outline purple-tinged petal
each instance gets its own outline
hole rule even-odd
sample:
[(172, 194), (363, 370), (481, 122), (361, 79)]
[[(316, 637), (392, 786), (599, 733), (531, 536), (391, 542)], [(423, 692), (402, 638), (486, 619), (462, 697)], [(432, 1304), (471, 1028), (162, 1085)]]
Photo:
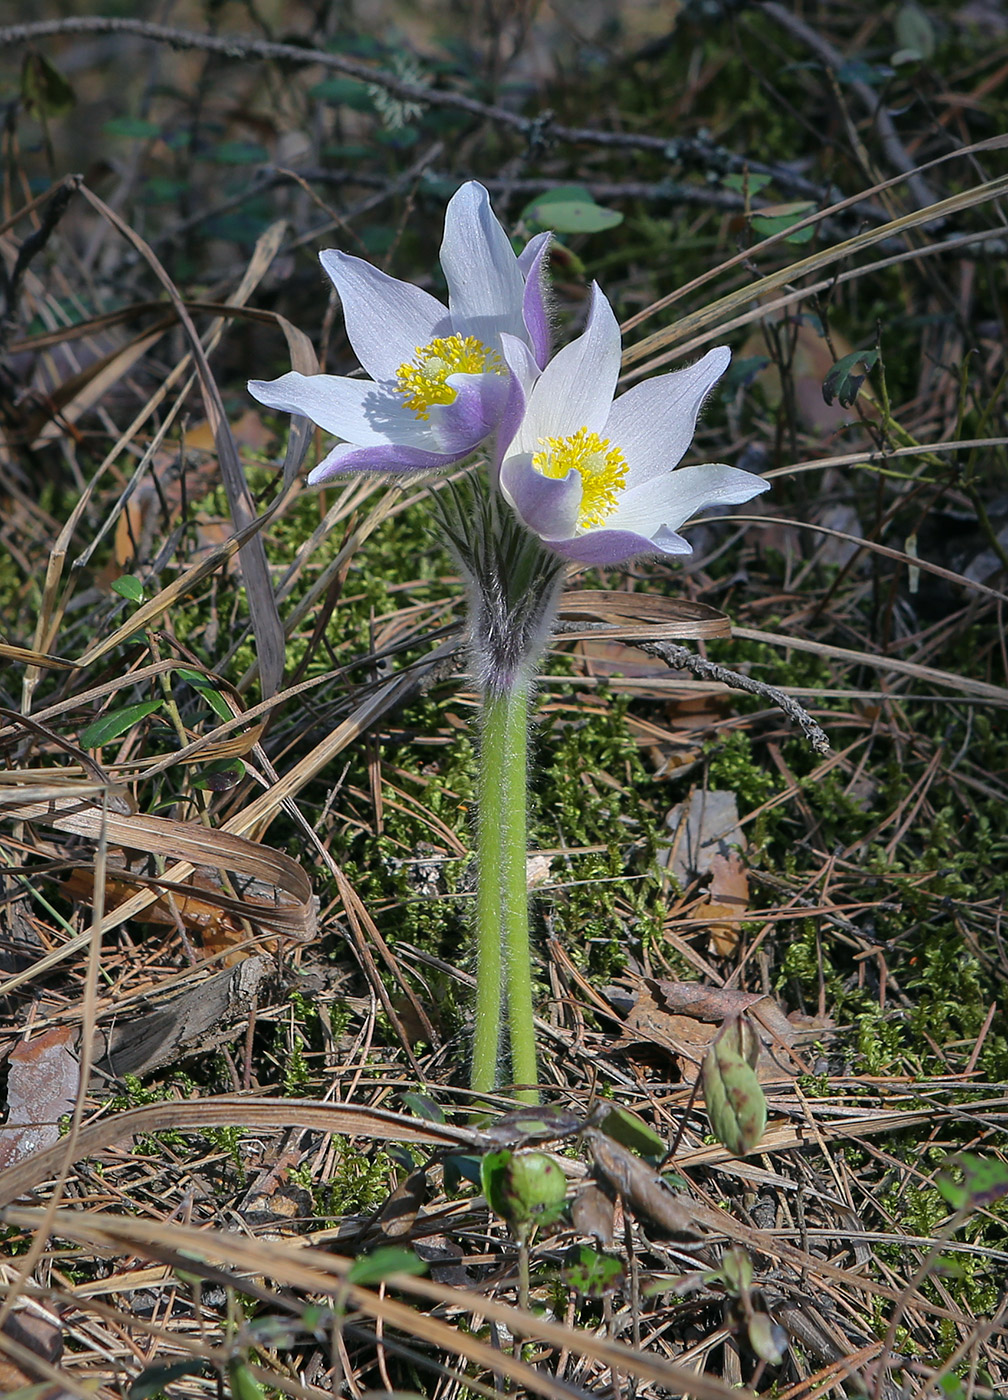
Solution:
[(508, 405), (510, 394), (510, 376), (493, 373), (476, 375), (459, 373), (447, 376), (446, 384), (457, 392), (452, 404), (434, 405), (429, 409), (429, 430), (430, 444), (436, 451), (465, 455), (476, 447), (495, 431)]
[[(522, 315), (536, 362), (540, 369), (544, 369), (549, 359), (551, 340), (551, 331), (546, 301), (547, 284), (546, 271), (552, 234), (548, 233), (539, 235), (529, 243), (519, 259), (519, 266), (526, 275)], [(535, 255), (530, 259), (526, 259), (526, 254), (538, 243)], [(523, 260), (527, 261), (527, 267), (523, 265)]]
[(500, 484), (502, 492), (527, 527), (547, 542), (564, 539), (574, 533), (581, 504), (583, 489), (580, 475), (572, 469), (564, 478), (546, 478), (534, 467), (528, 454), (507, 456), (501, 467)]
[(692, 440), (699, 411), (705, 398), (730, 362), (731, 353), (725, 346), (710, 350), (696, 365), (641, 382), (630, 389), (614, 403), (605, 432), (622, 450), (627, 461), (629, 484), (635, 486), (675, 467), (684, 455)]
[(380, 381), (394, 380), (400, 365), (412, 359), (418, 347), (428, 344), (433, 338), (452, 334), (448, 310), (430, 294), (417, 287), (388, 276), (364, 260), (333, 250), (326, 250), (319, 255), (322, 265), (338, 291), (343, 307), (347, 336), (362, 366), (373, 379)]
[(487, 190), (478, 182), (470, 181), (459, 189), (448, 204), (440, 258), (449, 289), (449, 303), (453, 330), (463, 336), (472, 335), (494, 349), (499, 348), (502, 331), (521, 336), (525, 330), (520, 316), (524, 286), (517, 259), (508, 237), (492, 211)]
[(615, 511), (605, 522), (607, 528), (636, 531), (653, 539), (661, 527), (675, 531), (698, 512), (713, 506), (741, 504), (768, 489), (771, 483), (755, 474), (721, 464), (704, 464), (679, 469), (627, 489), (620, 497)]
[(510, 372), (507, 378), (508, 388), (508, 397), (498, 425), (496, 439), (491, 468), (493, 479), (497, 480), (500, 464), (523, 419), (528, 398), (539, 373), (539, 368), (525, 342), (509, 335), (502, 335), (502, 354)]
[(462, 458), (457, 455), (431, 453), (393, 444), (369, 447), (360, 447), (349, 444), (339, 444), (310, 472), (307, 480), (309, 485), (317, 485), (334, 478), (354, 472), (399, 473), (410, 473), (440, 471), (457, 463)]
[[(619, 530), (597, 529), (569, 539), (547, 541), (549, 548), (566, 558), (588, 566), (605, 567), (624, 563), (640, 555), (664, 552), (658, 543), (637, 533)], [(690, 552), (690, 546), (684, 540), (685, 550), (676, 552)]]
[(515, 449), (520, 452), (535, 452), (542, 438), (569, 436), (582, 427), (601, 433), (609, 416), (618, 373), (621, 349), (619, 327), (608, 301), (597, 286), (593, 284), (591, 306), (585, 332), (557, 353), (545, 367), (530, 396), (525, 418), (515, 438)]
[(329, 433), (363, 446), (384, 444), (391, 441), (425, 450), (433, 447), (430, 426), (407, 408), (401, 395), (387, 385), (323, 374), (308, 376), (293, 370), (273, 381), (250, 381), (248, 388), (253, 397), (271, 409), (306, 417)]
[(536, 235), (528, 241), (517, 259), (520, 272), (524, 278), (528, 277), (534, 263), (540, 256), (544, 247), (550, 244), (554, 235), (549, 230)]

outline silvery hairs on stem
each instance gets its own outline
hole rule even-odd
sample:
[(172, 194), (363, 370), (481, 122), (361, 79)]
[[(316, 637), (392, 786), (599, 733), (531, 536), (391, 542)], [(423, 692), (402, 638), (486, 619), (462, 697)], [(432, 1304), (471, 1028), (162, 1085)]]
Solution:
[(568, 563), (524, 527), (480, 469), (467, 475), (446, 480), (431, 492), (435, 512), (452, 553), (465, 578), (468, 591), (471, 665), (474, 676), (484, 694), (504, 694), (518, 682), (531, 680), (551, 634)]

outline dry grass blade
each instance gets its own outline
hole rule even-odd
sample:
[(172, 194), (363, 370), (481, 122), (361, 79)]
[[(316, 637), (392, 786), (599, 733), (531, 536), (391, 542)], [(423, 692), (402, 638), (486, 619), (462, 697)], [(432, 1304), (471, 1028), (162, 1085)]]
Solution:
[[(120, 1112), (82, 1127), (74, 1144), (75, 1160), (83, 1160), (140, 1135), (164, 1131), (198, 1131), (217, 1126), (243, 1125), (253, 1130), (283, 1130), (296, 1127), (346, 1135), (445, 1148), (476, 1148), (483, 1140), (481, 1133), (364, 1105), (331, 1103), (292, 1099), (266, 1100), (250, 1096), (219, 1095), (212, 1099), (160, 1102)], [(56, 1175), (66, 1163), (67, 1144), (62, 1141), (19, 1162), (0, 1174), (0, 1203), (7, 1205)]]
[[(671, 324), (624, 350), (622, 362), (624, 371), (644, 360), (636, 374), (643, 373), (666, 363), (662, 354), (709, 327), (721, 327), (732, 314), (794, 280), (842, 263), (864, 249), (931, 222), (1002, 198), (1008, 191), (1008, 176), (1002, 176), (940, 201), (922, 210), (916, 210), (840, 243), (827, 246), (710, 303), (699, 311), (686, 314)], [(780, 240), (778, 236), (748, 250), (748, 257)], [(996, 138), (1000, 145), (1008, 144), (1008, 138)], [(804, 226), (796, 223), (788, 232)], [(813, 223), (817, 214), (803, 223)]]
[(664, 598), (660, 596), (585, 589), (565, 592), (560, 599), (559, 615), (562, 619), (585, 618), (607, 625), (580, 632), (564, 626), (564, 639), (623, 639), (646, 638), (651, 640), (702, 639), (732, 636), (730, 619), (718, 609), (684, 599)]
[(789, 635), (736, 626), (732, 631), (737, 638), (800, 651), (839, 661), (848, 665), (863, 666), (879, 671), (905, 676), (919, 681), (987, 701), (998, 707), (1008, 706), (1008, 688), (999, 686), (893, 657), (839, 647), (796, 635)]
[[(236, 530), (241, 535), (255, 523), (254, 507), (218, 387), (210, 369), (202, 343), (179, 292), (149, 244), (85, 185), (80, 191), (96, 210), (131, 243), (147, 262), (168, 294), (189, 340), (189, 347), (198, 375), (206, 415), (211, 426)], [(261, 677), (265, 693), (271, 696), (279, 687), (284, 669), (285, 653), (283, 631), (272, 587), (263, 543), (257, 532), (251, 530), (242, 546), (243, 575), (256, 637)], [(269, 247), (275, 247), (275, 239), (268, 233)]]
[[(29, 804), (8, 811), (15, 820), (39, 822), (95, 841), (104, 835), (111, 844), (160, 856), (182, 857), (194, 866), (211, 866), (263, 884), (290, 897), (288, 901), (271, 906), (263, 901), (232, 901), (220, 895), (220, 906), (271, 929), (308, 937), (314, 929), (311, 883), (301, 867), (282, 852), (228, 832), (170, 819), (89, 809), (70, 798), (57, 802)], [(153, 885), (184, 891), (181, 883), (152, 878)]]
[[(263, 1244), (220, 1232), (116, 1217), (60, 1211), (52, 1220), (52, 1234), (101, 1248), (155, 1257), (189, 1270), (201, 1260), (236, 1271), (236, 1287), (244, 1274), (270, 1277), (278, 1285), (333, 1299), (336, 1309), (350, 1307), (364, 1315), (457, 1354), (493, 1372), (502, 1373), (550, 1400), (558, 1393), (554, 1376), (487, 1345), (462, 1329), (453, 1328), (429, 1311), (423, 1312), (381, 1294), (346, 1281), (354, 1260), (315, 1249), (306, 1258), (303, 1248), (279, 1242)], [(539, 1342), (560, 1352), (567, 1350), (694, 1400), (750, 1400), (753, 1393), (666, 1361), (654, 1352), (644, 1353), (603, 1339), (585, 1330), (566, 1327), (479, 1294), (436, 1284), (408, 1274), (391, 1274), (386, 1282), (398, 1291), (452, 1312), (479, 1316), (507, 1328), (512, 1334)], [(42, 1222), (41, 1212), (9, 1207), (3, 1217), (11, 1224), (30, 1230)]]

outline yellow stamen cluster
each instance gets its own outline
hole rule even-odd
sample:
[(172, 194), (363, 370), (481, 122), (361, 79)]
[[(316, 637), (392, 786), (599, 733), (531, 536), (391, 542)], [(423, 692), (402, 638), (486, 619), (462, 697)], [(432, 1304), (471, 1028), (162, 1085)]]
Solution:
[(454, 403), (457, 391), (445, 381), (452, 374), (506, 373), (506, 368), (500, 356), (475, 337), (455, 335), (444, 338), (436, 338), (426, 345), (416, 348), (414, 359), (399, 366), (396, 376), (396, 388), (407, 396), (406, 405), (422, 420), (428, 419), (430, 406)]
[(616, 508), (618, 497), (626, 486), (627, 466), (621, 450), (583, 426), (573, 434), (562, 438), (549, 437), (538, 439), (545, 450), (533, 454), (532, 463), (542, 475), (552, 478), (564, 478), (572, 468), (581, 475), (583, 492), (578, 521), (580, 529), (590, 529), (601, 525)]

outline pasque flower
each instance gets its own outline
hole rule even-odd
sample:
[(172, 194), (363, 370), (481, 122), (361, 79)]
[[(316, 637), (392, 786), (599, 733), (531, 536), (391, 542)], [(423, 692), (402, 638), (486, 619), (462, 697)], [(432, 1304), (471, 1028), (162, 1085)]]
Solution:
[(503, 350), (527, 404), (500, 467), (500, 490), (524, 524), (558, 554), (584, 564), (613, 565), (644, 553), (685, 554), (692, 548), (677, 531), (698, 511), (711, 506), (742, 504), (771, 485), (753, 473), (719, 464), (677, 467), (690, 444), (701, 404), (731, 359), (727, 348), (713, 349), (693, 366), (639, 383), (614, 401), (621, 351), (619, 327), (606, 296), (594, 285), (585, 333), (557, 353), (538, 377), (527, 377), (522, 346), (505, 336)]
[[(312, 471), (308, 481), (315, 484), (339, 473), (358, 470), (399, 472), (442, 469), (464, 458), (499, 431), (502, 443), (514, 433), (523, 400), (509, 366), (515, 365), (526, 387), (547, 362), (549, 330), (542, 285), (549, 234), (538, 235), (518, 257), (491, 208), (487, 191), (475, 181), (460, 187), (447, 206), (441, 260), (448, 287), (448, 307), (426, 291), (388, 276), (362, 259), (332, 250), (321, 252), (320, 261), (341, 297), (348, 339), (370, 379), (290, 372), (273, 381), (250, 381), (249, 392), (267, 407), (304, 416), (341, 440)], [(509, 338), (508, 360), (503, 353), (503, 337)]]

